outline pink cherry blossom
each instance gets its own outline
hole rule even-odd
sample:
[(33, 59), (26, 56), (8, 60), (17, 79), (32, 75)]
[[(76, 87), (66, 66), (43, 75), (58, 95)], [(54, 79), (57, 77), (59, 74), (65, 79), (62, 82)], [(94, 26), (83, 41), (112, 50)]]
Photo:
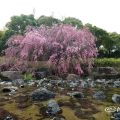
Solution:
[(60, 24), (62, 25), (54, 25), (51, 27), (42, 26), (40, 27), (33, 27), (29, 26), (26, 30), (26, 32), (23, 36), (21, 35), (15, 35), (8, 39), (7, 43), (5, 44), (9, 47), (5, 50), (5, 55), (9, 57), (10, 56), (19, 58), (19, 60), (24, 61), (38, 61), (44, 58), (44, 60), (48, 61), (49, 65), (54, 66), (53, 69), (55, 69), (58, 74), (63, 74), (65, 73), (77, 71), (77, 74), (83, 74), (84, 70), (82, 69), (81, 64), (86, 64), (87, 67), (88, 65), (88, 69), (93, 67), (92, 66), (93, 62), (93, 58), (97, 56), (97, 51), (95, 43), (95, 38), (90, 31), (86, 28), (79, 29), (79, 30), (74, 27), (70, 25), (66, 25)]

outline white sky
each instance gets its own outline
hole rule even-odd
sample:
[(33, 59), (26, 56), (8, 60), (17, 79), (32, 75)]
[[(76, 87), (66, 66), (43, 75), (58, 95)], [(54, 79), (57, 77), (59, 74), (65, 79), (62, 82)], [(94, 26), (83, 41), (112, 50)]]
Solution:
[(1, 0), (0, 3), (0, 29), (2, 29), (9, 20), (11, 16), (16, 15), (25, 14), (29, 14), (33, 13), (33, 11), (34, 7), (36, 11), (35, 14), (36, 18), (42, 15), (48, 15), (48, 16), (52, 15), (57, 18), (62, 19), (62, 18), (72, 16), (70, 17), (75, 17), (81, 20), (84, 24), (86, 23), (90, 23), (106, 30), (109, 32), (116, 32), (120, 33), (120, 0)]

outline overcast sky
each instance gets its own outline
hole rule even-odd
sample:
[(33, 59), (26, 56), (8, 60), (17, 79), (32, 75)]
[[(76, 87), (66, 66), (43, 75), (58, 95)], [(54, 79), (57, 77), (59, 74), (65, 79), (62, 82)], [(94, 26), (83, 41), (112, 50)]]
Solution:
[(106, 30), (109, 32), (116, 32), (120, 33), (120, 0), (1, 0), (0, 3), (0, 29), (2, 29), (5, 25), (5, 23), (9, 21), (11, 16), (15, 15), (26, 14), (31, 14), (33, 13), (33, 9), (35, 9), (35, 17), (37, 18), (42, 15), (46, 15), (48, 16), (52, 15), (57, 18), (62, 19), (65, 17), (69, 17), (69, 16), (78, 18), (79, 19), (85, 24), (86, 23), (90, 23)]

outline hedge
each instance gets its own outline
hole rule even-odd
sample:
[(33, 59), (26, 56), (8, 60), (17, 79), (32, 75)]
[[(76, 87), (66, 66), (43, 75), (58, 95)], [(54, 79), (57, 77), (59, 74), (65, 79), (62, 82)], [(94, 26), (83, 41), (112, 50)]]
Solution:
[(116, 67), (120, 67), (120, 58), (99, 58), (95, 59), (95, 66), (102, 66), (102, 67), (106, 66), (110, 66), (113, 67), (111, 66)]

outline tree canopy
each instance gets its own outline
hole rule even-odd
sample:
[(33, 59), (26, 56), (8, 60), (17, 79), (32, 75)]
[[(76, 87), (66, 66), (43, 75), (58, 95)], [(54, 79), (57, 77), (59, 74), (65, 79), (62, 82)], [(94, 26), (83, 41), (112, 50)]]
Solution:
[(83, 27), (83, 25), (82, 21), (76, 18), (72, 17), (69, 17), (65, 18), (62, 22), (65, 24), (69, 24), (73, 26), (78, 28), (78, 29)]
[[(113, 50), (114, 42), (114, 41), (111, 37), (108, 32), (102, 29), (95, 26), (93, 26), (90, 24), (86, 24), (85, 26), (89, 28), (92, 33), (96, 38), (96, 45), (98, 49), (99, 53), (99, 56), (103, 57), (101, 56), (105, 53), (107, 57), (110, 56), (111, 56), (111, 51)], [(103, 49), (101, 49), (101, 46), (103, 46)]]
[(51, 25), (57, 24), (61, 22), (60, 20), (55, 18), (51, 16), (45, 16), (44, 15), (40, 16), (37, 20), (38, 26), (44, 25), (49, 26), (53, 26)]
[(62, 25), (54, 25), (50, 27), (43, 26), (35, 28), (33, 27), (28, 27), (26, 33), (23, 35), (14, 35), (10, 37), (6, 44), (8, 47), (5, 51), (5, 55), (9, 57), (15, 57), (15, 56), (21, 60), (32, 60), (37, 61), (43, 58), (47, 60), (48, 60), (49, 65), (52, 65), (53, 69), (55, 69), (56, 73), (61, 74), (69, 72), (74, 72), (75, 70), (77, 74), (82, 74), (83, 70), (81, 66), (83, 64), (85, 64), (87, 69), (91, 69), (93, 63), (92, 58), (97, 56), (97, 52), (95, 42), (95, 38), (88, 29), (85, 28), (78, 30), (70, 25), (64, 25), (60, 24)]
[(37, 22), (35, 18), (34, 19), (34, 15), (23, 15), (23, 14), (19, 16), (15, 16), (11, 17), (11, 21), (6, 24), (6, 28), (11, 31), (15, 33), (13, 34), (23, 34), (25, 30), (28, 25), (35, 26), (37, 26)]

